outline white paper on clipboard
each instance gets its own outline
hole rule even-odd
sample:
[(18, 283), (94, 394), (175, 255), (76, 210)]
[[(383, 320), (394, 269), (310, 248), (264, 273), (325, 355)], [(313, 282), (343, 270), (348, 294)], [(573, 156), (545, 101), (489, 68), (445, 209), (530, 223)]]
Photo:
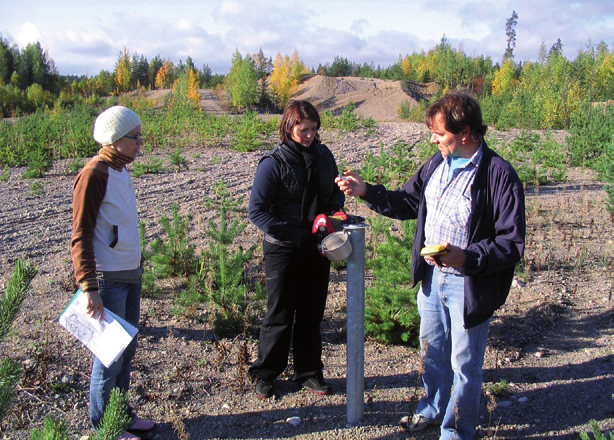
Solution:
[(87, 300), (82, 290), (78, 289), (68, 305), (59, 318), (59, 323), (87, 347), (107, 368), (118, 359), (137, 333), (138, 329), (120, 317), (105, 308), (103, 319), (93, 318), (87, 313)]

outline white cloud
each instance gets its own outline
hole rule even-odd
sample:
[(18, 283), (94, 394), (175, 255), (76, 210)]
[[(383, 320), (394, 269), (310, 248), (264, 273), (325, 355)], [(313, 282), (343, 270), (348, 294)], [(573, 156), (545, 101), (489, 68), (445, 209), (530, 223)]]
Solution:
[(94, 2), (59, 0), (59, 5), (52, 6), (44, 0), (21, 0), (4, 6), (0, 33), (21, 47), (39, 40), (54, 60), (61, 73), (80, 73), (75, 66), (88, 66), (86, 71), (112, 70), (119, 54), (124, 47), (149, 59), (157, 55), (178, 62), (190, 56), (197, 66), (207, 64), (217, 73), (227, 72), (233, 52), (237, 48), (241, 54), (254, 53), (262, 49), (266, 56), (274, 57), (276, 53), (291, 54), (295, 49), (311, 68), (331, 61), (338, 55), (357, 63), (372, 62), (386, 66), (396, 62), (398, 56), (432, 49), (445, 35), (455, 48), (462, 48), (469, 56), (490, 55), (495, 62), (500, 60), (506, 46), (505, 23), (514, 9), (518, 14), (516, 60), (536, 59), (542, 40), (548, 48), (560, 37), (567, 56), (572, 58), (591, 39), (594, 45), (604, 39), (611, 47), (614, 18), (611, 0), (586, 0), (568, 3), (557, 0), (424, 0), (417, 1), (383, 0), (377, 2), (362, 0), (311, 0), (307, 3), (266, 0), (212, 0), (198, 3), (176, 0), (171, 3), (163, 0), (134, 0), (129, 4), (120, 1)]
[(217, 13), (219, 17), (227, 20), (235, 18), (240, 18), (244, 9), (244, 5), (237, 1), (229, 0), (223, 0), (218, 8)]
[(22, 48), (26, 47), (30, 43), (34, 43), (43, 41), (43, 36), (35, 24), (31, 22), (26, 22), (19, 28), (15, 36), (16, 42), (18, 46)]
[(186, 19), (180, 19), (182, 20), (178, 20), (175, 24), (175, 28), (180, 31), (187, 32), (194, 30), (194, 26), (192, 22), (190, 20)]

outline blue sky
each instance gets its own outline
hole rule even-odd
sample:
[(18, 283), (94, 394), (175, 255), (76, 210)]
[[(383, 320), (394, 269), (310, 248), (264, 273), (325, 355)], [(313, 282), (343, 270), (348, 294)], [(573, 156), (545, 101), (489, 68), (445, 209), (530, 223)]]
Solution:
[(603, 39), (611, 50), (614, 45), (614, 0), (486, 0), (476, 1), (454, 0), (311, 0), (306, 2), (259, 0), (122, 0), (0, 0), (0, 36), (23, 49), (30, 42), (40, 41), (61, 74), (86, 74), (93, 76), (103, 69), (112, 71), (123, 47), (150, 60), (157, 55), (176, 63), (190, 56), (198, 68), (208, 64), (215, 73), (227, 73), (235, 49), (243, 55), (263, 50), (265, 55), (274, 58), (277, 52), (290, 55), (296, 50), (309, 67), (332, 62), (337, 54), (354, 62), (390, 66), (402, 55), (431, 50), (445, 36), (455, 48), (462, 48), (469, 56), (486, 55), (499, 62), (506, 47), (505, 23), (515, 9), (518, 15), (516, 61), (536, 60), (543, 41), (548, 49), (560, 38), (565, 56), (571, 59), (590, 42), (595, 46)]

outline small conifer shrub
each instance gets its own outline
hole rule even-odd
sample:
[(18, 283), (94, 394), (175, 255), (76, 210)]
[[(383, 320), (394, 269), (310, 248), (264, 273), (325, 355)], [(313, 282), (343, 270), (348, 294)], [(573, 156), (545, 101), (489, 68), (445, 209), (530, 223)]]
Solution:
[(391, 231), (392, 221), (381, 217), (369, 219), (373, 232), (374, 243), (367, 246), (372, 253), (372, 257), (368, 259), (368, 268), (372, 271), (373, 283), (365, 292), (366, 301), (365, 308), (365, 329), (366, 333), (387, 344), (408, 344), (412, 346), (418, 346), (419, 316), (417, 308), (416, 296), (418, 287), (411, 288), (411, 252), (415, 227), (415, 221), (404, 221), (400, 223), (402, 230), (398, 233)]

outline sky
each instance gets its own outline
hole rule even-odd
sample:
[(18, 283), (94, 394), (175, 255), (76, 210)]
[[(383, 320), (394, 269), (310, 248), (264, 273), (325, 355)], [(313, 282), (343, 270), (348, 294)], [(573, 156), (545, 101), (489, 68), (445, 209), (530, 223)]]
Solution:
[(257, 53), (260, 49), (274, 60), (277, 53), (292, 55), (295, 49), (308, 67), (315, 68), (340, 56), (356, 63), (373, 63), (387, 68), (401, 56), (432, 49), (445, 37), (455, 49), (461, 49), (469, 56), (489, 55), (494, 62), (500, 62), (506, 46), (505, 26), (513, 11), (517, 13), (515, 61), (537, 60), (542, 42), (548, 50), (560, 37), (565, 56), (573, 61), (579, 50), (604, 41), (611, 50), (614, 46), (614, 0), (369, 0), (314, 0), (299, 2), (292, 0), (54, 0), (0, 0), (0, 37), (23, 49), (30, 43), (40, 42), (60, 74), (96, 76), (101, 70), (113, 71), (120, 54), (125, 47), (131, 55), (144, 55), (149, 61), (157, 55), (178, 65), (189, 56), (198, 68), (208, 65), (214, 73), (227, 74), (235, 50), (242, 55)]

